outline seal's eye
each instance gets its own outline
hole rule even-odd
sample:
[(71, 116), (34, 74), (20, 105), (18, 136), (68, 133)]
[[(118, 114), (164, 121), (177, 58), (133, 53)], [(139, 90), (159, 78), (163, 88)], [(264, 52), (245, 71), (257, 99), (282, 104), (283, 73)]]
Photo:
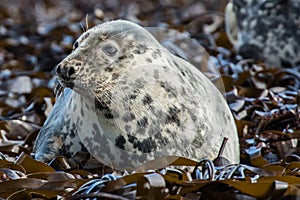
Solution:
[(79, 44), (78, 41), (76, 41), (73, 46), (73, 50), (76, 50), (74, 49), (78, 48)]
[(102, 49), (106, 55), (110, 56), (114, 56), (117, 52), (118, 51), (117, 48), (110, 44), (106, 45), (102, 48)]

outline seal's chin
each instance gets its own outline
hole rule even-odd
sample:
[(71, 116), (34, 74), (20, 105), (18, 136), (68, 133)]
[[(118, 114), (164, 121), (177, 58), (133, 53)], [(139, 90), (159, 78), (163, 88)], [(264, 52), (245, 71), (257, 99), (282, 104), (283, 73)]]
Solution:
[(75, 82), (74, 81), (61, 79), (62, 78), (58, 77), (59, 82), (63, 87), (67, 87), (71, 89), (75, 92), (81, 95), (86, 96), (92, 96), (93, 94), (90, 90), (90, 88), (87, 88), (81, 85), (75, 84)]

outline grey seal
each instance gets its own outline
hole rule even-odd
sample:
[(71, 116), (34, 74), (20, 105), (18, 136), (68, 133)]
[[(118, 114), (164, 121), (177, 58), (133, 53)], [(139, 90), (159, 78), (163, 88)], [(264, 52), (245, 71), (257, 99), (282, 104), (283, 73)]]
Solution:
[(299, 0), (275, 0), (271, 1), (267, 0), (231, 0), (228, 4), (225, 11), (225, 15), (226, 31), (229, 38), (240, 54), (247, 58), (255, 58), (255, 59), (267, 62), (272, 67), (295, 67), (300, 65), (300, 2)]
[(224, 151), (223, 156), (233, 163), (239, 163), (239, 142), (234, 120), (224, 98), (212, 82), (195, 67), (184, 60), (172, 54), (166, 49), (144, 28), (131, 22), (122, 20), (117, 20), (104, 23), (94, 27), (82, 34), (74, 44), (74, 51), (57, 65), (56, 72), (61, 85), (65, 87), (64, 92), (59, 95), (53, 110), (46, 121), (37, 138), (34, 148), (35, 158), (42, 161), (47, 161), (55, 156), (60, 154), (70, 156), (86, 148), (90, 153), (102, 162), (122, 168), (127, 167), (136, 167), (148, 160), (167, 155), (184, 156), (195, 159), (208, 158), (212, 159), (216, 157), (225, 136), (229, 139)]

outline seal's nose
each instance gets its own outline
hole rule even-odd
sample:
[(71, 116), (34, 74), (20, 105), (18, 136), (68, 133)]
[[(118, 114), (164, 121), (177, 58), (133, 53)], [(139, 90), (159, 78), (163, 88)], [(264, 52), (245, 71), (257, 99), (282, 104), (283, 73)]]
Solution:
[(69, 79), (73, 78), (74, 73), (75, 75), (75, 69), (73, 67), (69, 67), (65, 65), (67, 64), (58, 64), (56, 68), (56, 74), (66, 80), (71, 80)]

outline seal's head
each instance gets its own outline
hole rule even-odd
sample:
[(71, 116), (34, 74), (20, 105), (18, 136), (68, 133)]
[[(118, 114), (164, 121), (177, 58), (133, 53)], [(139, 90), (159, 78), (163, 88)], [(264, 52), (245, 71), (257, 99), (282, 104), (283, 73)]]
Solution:
[(63, 86), (72, 88), (77, 93), (92, 94), (104, 92), (114, 85), (115, 82), (119, 81), (121, 75), (130, 70), (138, 64), (140, 65), (144, 62), (150, 62), (149, 60), (145, 60), (143, 55), (150, 49), (161, 47), (154, 37), (147, 31), (138, 25), (124, 20), (117, 20), (115, 21), (107, 22), (90, 29), (81, 35), (74, 44), (72, 53), (68, 56), (57, 66), (56, 71), (60, 82)]

